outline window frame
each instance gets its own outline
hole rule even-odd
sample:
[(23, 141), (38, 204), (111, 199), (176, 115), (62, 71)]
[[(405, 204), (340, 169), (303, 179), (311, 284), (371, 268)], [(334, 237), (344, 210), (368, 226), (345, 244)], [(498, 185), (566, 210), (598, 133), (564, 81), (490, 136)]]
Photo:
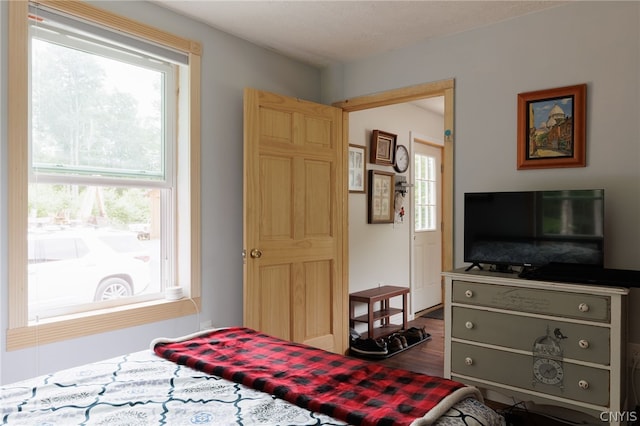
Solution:
[[(181, 216), (187, 209), (187, 218), (179, 223), (175, 254), (180, 258), (175, 275), (188, 297), (175, 301), (160, 299), (44, 320), (36, 324), (29, 324), (27, 317), (28, 312), (27, 205), (27, 191), (30, 165), (28, 151), (29, 135), (29, 90), (28, 86), (29, 44), (28, 2), (9, 2), (8, 81), (12, 81), (8, 88), (8, 149), (8, 186), (7, 191), (8, 253), (8, 320), (6, 350), (10, 351), (159, 321), (197, 313), (201, 303), (201, 251), (200, 150), (200, 113), (201, 47), (200, 43), (167, 33), (161, 30), (78, 1), (61, 2), (44, 0), (39, 3), (59, 12), (147, 40), (187, 54), (189, 58), (189, 73), (178, 78), (188, 87), (189, 119), (176, 129), (176, 134), (187, 141), (178, 150), (188, 153), (187, 164), (177, 165), (179, 178), (177, 199), (188, 206), (181, 210)], [(188, 182), (187, 187), (179, 181)]]

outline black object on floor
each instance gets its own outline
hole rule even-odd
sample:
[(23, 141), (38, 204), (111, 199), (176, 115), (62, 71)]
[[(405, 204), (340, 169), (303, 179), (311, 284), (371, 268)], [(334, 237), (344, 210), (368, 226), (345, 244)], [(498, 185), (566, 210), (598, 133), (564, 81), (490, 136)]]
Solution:
[(422, 317), (427, 318), (442, 320), (444, 319), (444, 313), (443, 308), (439, 308), (439, 309), (432, 311), (429, 312), (423, 315), (422, 316)]
[(380, 340), (375, 340), (371, 338), (364, 339), (360, 338), (351, 341), (350, 350), (355, 355), (369, 357), (376, 356), (376, 357), (389, 355), (387, 342)]
[(410, 329), (398, 332), (386, 337), (376, 340), (359, 338), (354, 340), (352, 339), (349, 353), (352, 356), (371, 359), (384, 359), (395, 355), (426, 341), (431, 340), (431, 335), (422, 328), (411, 327)]

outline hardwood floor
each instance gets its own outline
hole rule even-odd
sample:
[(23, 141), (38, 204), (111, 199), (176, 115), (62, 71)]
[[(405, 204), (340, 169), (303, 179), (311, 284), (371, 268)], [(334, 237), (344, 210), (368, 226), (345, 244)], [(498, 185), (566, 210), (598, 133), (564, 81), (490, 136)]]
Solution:
[(434, 376), (442, 377), (444, 372), (444, 321), (428, 318), (418, 317), (407, 325), (410, 327), (415, 326), (419, 327), (424, 326), (426, 331), (431, 334), (431, 340), (425, 341), (410, 349), (378, 362), (391, 367), (400, 368)]

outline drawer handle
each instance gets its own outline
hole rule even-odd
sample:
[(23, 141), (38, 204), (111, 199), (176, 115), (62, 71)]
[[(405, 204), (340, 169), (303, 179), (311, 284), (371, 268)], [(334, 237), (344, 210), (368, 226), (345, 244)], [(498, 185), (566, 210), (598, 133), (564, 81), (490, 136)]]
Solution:
[(473, 297), (473, 291), (471, 290), (467, 290), (465, 291), (465, 295), (468, 299), (469, 298)]
[(470, 357), (466, 357), (465, 359), (465, 363), (468, 367), (469, 366), (473, 365), (473, 359)]
[(590, 309), (588, 304), (584, 303), (580, 303), (578, 307), (578, 310), (581, 312), (588, 312), (589, 310)]
[(578, 383), (578, 385), (580, 388), (585, 390), (589, 388), (589, 383), (585, 380), (580, 380)]
[(470, 321), (468, 321), (465, 323), (465, 327), (468, 329), (472, 329), (474, 328), (474, 324)]
[(580, 339), (578, 343), (580, 348), (585, 349), (589, 348), (589, 341), (588, 341), (584, 339)]

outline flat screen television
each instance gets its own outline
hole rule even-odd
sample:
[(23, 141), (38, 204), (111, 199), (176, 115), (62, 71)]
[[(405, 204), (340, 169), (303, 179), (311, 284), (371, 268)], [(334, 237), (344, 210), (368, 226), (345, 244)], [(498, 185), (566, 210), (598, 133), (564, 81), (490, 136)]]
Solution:
[(604, 267), (604, 189), (589, 189), (584, 190), (493, 192), (465, 193), (464, 198), (464, 261), (472, 264), (469, 268), (488, 264), (498, 270), (507, 271), (513, 266), (536, 267), (552, 263), (565, 263)]

